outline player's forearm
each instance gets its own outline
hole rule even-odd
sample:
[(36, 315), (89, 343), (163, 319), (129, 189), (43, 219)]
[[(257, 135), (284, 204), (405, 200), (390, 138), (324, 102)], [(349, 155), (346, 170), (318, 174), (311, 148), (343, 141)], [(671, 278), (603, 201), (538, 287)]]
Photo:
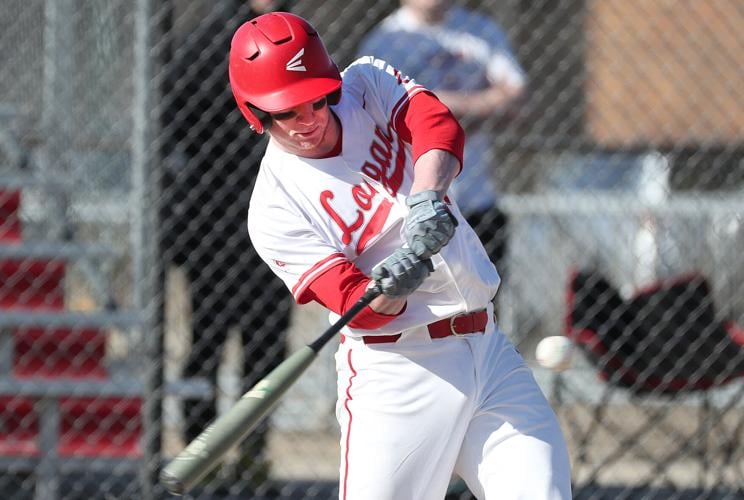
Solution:
[(452, 181), (460, 170), (460, 162), (454, 155), (447, 151), (436, 149), (432, 149), (421, 155), (416, 162), (414, 168), (414, 179), (410, 194), (414, 194), (420, 192), (428, 190), (434, 190), (443, 198)]

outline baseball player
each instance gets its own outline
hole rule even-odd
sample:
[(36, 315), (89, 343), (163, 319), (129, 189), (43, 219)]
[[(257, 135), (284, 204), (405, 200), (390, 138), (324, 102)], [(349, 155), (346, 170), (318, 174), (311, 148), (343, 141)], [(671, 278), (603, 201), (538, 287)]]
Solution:
[(338, 379), (337, 418), (341, 429), (340, 498), (348, 500), (430, 500), (444, 497), (452, 472), (461, 476), (478, 499), (571, 499), (568, 453), (558, 422), (525, 363), (493, 321), (492, 303), (500, 278), (472, 229), (467, 224), (447, 188), (461, 169), (464, 133), (452, 113), (430, 92), (382, 60), (362, 56), (340, 74), (314, 28), (302, 18), (286, 13), (265, 14), (242, 25), (233, 36), (229, 61), (230, 83), (239, 107), (253, 130), (271, 136), (249, 205), (248, 228), (258, 254), (285, 283), (299, 304), (315, 301), (329, 309), (332, 321), (351, 307), (370, 286), (378, 285), (383, 293), (344, 327), (336, 359)]

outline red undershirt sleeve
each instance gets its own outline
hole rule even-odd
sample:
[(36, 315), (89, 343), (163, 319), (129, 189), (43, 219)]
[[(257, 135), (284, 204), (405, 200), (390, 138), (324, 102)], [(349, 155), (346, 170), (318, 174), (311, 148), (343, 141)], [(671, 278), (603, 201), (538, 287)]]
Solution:
[(463, 129), (449, 109), (429, 91), (417, 93), (409, 100), (395, 116), (395, 126), (398, 133), (404, 141), (412, 144), (414, 164), (422, 154), (433, 149), (439, 149), (447, 151), (454, 155), (460, 162), (460, 170), (462, 165), (465, 136)]
[[(305, 303), (314, 300), (334, 312), (341, 315), (350, 309), (362, 296), (371, 280), (358, 268), (351, 262), (346, 261), (330, 268), (314, 279), (298, 299), (298, 303)], [(375, 312), (370, 306), (366, 306), (347, 324), (352, 328), (371, 330), (378, 328), (390, 322), (404, 311), (406, 306), (397, 315), (388, 315)]]

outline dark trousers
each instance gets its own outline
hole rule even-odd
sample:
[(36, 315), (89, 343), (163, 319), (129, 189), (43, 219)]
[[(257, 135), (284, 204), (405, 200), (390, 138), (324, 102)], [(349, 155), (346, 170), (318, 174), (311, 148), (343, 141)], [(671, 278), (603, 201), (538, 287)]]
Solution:
[(478, 235), (488, 254), (503, 279), (507, 272), (505, 259), (507, 248), (508, 216), (502, 210), (495, 206), (487, 210), (475, 212), (466, 215), (466, 219)]

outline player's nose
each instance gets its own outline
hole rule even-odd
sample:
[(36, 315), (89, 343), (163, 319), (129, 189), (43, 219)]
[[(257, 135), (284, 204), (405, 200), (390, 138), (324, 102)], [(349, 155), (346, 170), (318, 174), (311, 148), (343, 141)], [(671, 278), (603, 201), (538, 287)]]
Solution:
[(299, 105), (296, 111), (297, 113), (297, 121), (304, 124), (311, 123), (315, 121), (317, 112), (314, 109), (312, 103), (304, 103)]

